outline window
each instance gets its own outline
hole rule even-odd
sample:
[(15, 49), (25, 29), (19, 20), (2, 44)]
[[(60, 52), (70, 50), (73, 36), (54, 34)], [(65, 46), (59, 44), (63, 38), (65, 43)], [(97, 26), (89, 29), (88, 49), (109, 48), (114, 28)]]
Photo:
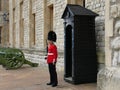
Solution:
[(13, 9), (13, 35), (12, 33), (13, 37), (12, 35), (13, 41), (13, 46), (14, 48), (16, 44), (15, 39), (16, 41), (16, 35), (15, 31), (16, 27), (15, 18), (15, 9)]
[(2, 6), (1, 8), (2, 4), (1, 0), (0, 1), (0, 12), (1, 10)]
[(21, 2), (20, 5), (20, 47), (23, 47), (24, 43), (24, 20), (22, 16), (23, 14), (23, 2)]
[(50, 30), (53, 30), (53, 6), (52, 4), (49, 8), (50, 15), (49, 13), (50, 17), (50, 24), (49, 22), (50, 26)]
[(83, 5), (85, 8), (85, 0), (83, 0)]
[(29, 14), (30, 12), (30, 22), (31, 20), (30, 25), (30, 29), (29, 38), (30, 36), (29, 44), (30, 48), (34, 48), (36, 44), (36, 16), (35, 12), (32, 12), (32, 11), (34, 7), (33, 3), (35, 3), (35, 1), (34, 0), (30, 0), (30, 9), (29, 7), (30, 11)]
[(85, 7), (85, 0), (67, 0), (67, 3), (70, 4), (77, 4), (82, 6)]
[(53, 22), (54, 24), (53, 19), (54, 8), (53, 4), (49, 5), (45, 10), (45, 17), (47, 18), (44, 18), (45, 22), (44, 31), (44, 45), (46, 49), (47, 41), (47, 36), (49, 31), (52, 30), (53, 30)]
[(1, 45), (1, 41), (2, 37), (1, 39), (2, 35), (1, 34), (2, 28), (0, 26), (0, 43)]
[(35, 21), (36, 18), (36, 15), (34, 14), (32, 14), (32, 23), (31, 36), (31, 42), (32, 46), (34, 46), (36, 42), (36, 34), (35, 23), (36, 19)]

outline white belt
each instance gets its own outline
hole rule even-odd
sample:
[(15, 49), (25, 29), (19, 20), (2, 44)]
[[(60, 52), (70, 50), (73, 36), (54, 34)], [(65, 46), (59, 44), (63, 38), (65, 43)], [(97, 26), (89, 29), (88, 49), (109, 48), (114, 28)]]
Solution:
[(52, 53), (48, 53), (48, 55), (55, 55)]

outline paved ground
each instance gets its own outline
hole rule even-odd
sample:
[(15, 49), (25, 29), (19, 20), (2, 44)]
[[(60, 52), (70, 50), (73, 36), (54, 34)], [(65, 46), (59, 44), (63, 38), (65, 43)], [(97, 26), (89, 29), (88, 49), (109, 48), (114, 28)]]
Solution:
[(47, 67), (39, 67), (33, 68), (29, 66), (25, 65), (20, 68), (21, 69), (13, 70), (5, 70), (0, 64), (0, 90), (96, 90), (96, 83), (83, 84), (75, 85), (68, 83), (63, 80), (63, 72), (58, 71), (58, 77), (59, 85), (56, 87), (47, 86), (46, 83), (49, 82), (49, 75), (47, 69)]

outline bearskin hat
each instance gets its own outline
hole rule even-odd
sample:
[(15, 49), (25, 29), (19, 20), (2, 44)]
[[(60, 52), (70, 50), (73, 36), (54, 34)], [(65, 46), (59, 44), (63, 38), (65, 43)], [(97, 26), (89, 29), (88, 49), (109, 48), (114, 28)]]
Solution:
[(48, 34), (48, 40), (50, 40), (56, 42), (57, 37), (55, 32), (54, 31), (50, 31)]

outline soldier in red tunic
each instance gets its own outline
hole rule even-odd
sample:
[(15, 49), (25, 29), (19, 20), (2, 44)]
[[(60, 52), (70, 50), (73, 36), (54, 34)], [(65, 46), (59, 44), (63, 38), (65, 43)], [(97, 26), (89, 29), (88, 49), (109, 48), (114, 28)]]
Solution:
[(52, 85), (52, 87), (54, 87), (58, 85), (57, 75), (56, 68), (57, 56), (58, 56), (56, 44), (55, 46), (54, 42), (56, 42), (56, 36), (55, 32), (51, 31), (48, 33), (48, 42), (47, 40), (48, 44), (47, 50), (48, 48), (47, 53), (48, 51), (47, 55), (47, 59), (46, 57), (47, 61), (49, 70), (50, 78), (50, 82), (46, 84), (48, 85)]

